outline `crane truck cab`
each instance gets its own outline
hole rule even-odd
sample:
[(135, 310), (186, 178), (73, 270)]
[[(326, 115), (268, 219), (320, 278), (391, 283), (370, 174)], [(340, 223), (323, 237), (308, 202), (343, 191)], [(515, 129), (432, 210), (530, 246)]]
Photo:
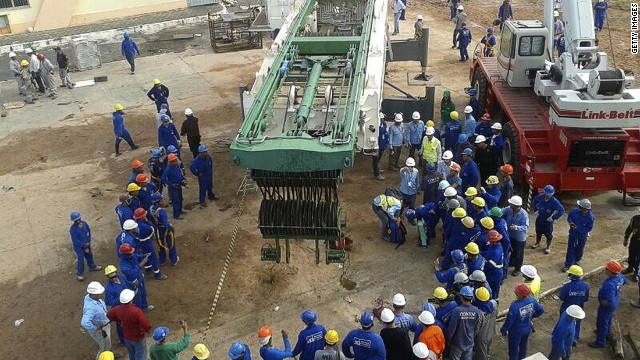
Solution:
[(544, 25), (539, 20), (521, 20), (519, 21), (506, 21), (502, 30), (499, 47), (499, 51), (497, 57), (500, 68), (501, 78), (505, 79), (510, 87), (532, 87), (537, 71), (545, 69), (546, 59), (549, 55), (545, 53), (548, 31)]

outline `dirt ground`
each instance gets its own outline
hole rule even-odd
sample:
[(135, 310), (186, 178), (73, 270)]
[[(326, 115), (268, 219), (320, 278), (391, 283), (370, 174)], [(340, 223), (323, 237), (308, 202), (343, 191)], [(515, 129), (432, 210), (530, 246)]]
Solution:
[[(354, 318), (364, 309), (371, 308), (376, 297), (390, 299), (395, 292), (403, 292), (408, 300), (408, 311), (417, 313), (436, 285), (432, 263), (442, 248), (437, 243), (424, 250), (415, 246), (416, 229), (409, 229), (410, 242), (397, 249), (377, 239), (378, 220), (371, 213), (369, 202), (386, 187), (398, 184), (398, 174), (385, 173), (387, 180), (382, 182), (372, 179), (370, 157), (358, 156), (355, 167), (347, 171), (340, 189), (341, 202), (347, 213), (346, 234), (356, 241), (346, 266), (314, 264), (313, 242), (292, 240), (292, 263), (274, 265), (259, 262), (260, 248), (264, 243), (257, 228), (257, 214), (261, 198), (259, 193), (248, 192), (239, 224), (235, 250), (218, 305), (208, 327), (208, 317), (236, 220), (240, 199), (234, 196), (245, 171), (231, 165), (224, 143), (233, 137), (239, 125), (240, 114), (237, 85), (252, 82), (251, 76), (260, 63), (260, 58), (249, 58), (245, 64), (215, 62), (216, 55), (211, 55), (211, 71), (236, 76), (237, 83), (214, 84), (207, 90), (232, 103), (202, 102), (196, 113), (200, 120), (204, 143), (214, 148), (216, 194), (222, 198), (204, 210), (195, 208), (187, 213), (186, 220), (175, 222), (181, 260), (179, 266), (162, 268), (170, 278), (164, 282), (148, 281), (149, 302), (157, 307), (149, 316), (153, 326), (166, 325), (176, 330), (180, 319), (186, 319), (191, 325), (194, 343), (202, 341), (213, 349), (213, 358), (224, 358), (231, 342), (239, 340), (247, 343), (257, 352), (256, 330), (263, 324), (290, 331), (293, 337), (303, 327), (297, 316), (305, 308), (315, 308), (322, 324), (338, 330), (342, 337), (355, 325)], [(68, 218), (47, 216), (47, 210), (56, 207), (88, 209), (87, 222), (113, 229), (95, 234), (94, 257), (101, 266), (116, 262), (112, 240), (117, 231), (117, 219), (113, 211), (119, 190), (128, 177), (130, 161), (135, 158), (146, 159), (155, 138), (155, 131), (149, 131), (150, 117), (135, 110), (128, 114), (127, 123), (141, 150), (127, 151), (119, 159), (112, 156), (112, 132), (110, 119), (103, 114), (61, 123), (58, 127), (17, 132), (0, 142), (0, 153), (8, 154), (0, 164), (0, 175), (21, 179), (21, 186), (29, 188), (32, 211), (43, 215), (36, 225), (53, 234), (47, 251), (67, 254), (68, 262), (48, 265), (44, 275), (30, 281), (8, 281), (0, 285), (0, 329), (5, 339), (0, 344), (0, 352), (14, 358), (91, 359), (95, 351), (94, 342), (79, 330), (84, 290), (90, 280), (105, 281), (102, 273), (89, 273), (83, 284), (74, 279), (74, 257), (67, 241)], [(464, 104), (463, 87), (468, 86), (468, 64), (457, 63), (457, 51), (449, 50), (451, 25), (448, 21), (448, 5), (439, 1), (417, 1), (409, 11), (408, 19), (421, 12), (431, 30), (429, 72), (438, 76), (443, 85), (435, 90), (438, 98), (445, 86), (452, 89), (456, 103)], [(597, 222), (582, 263), (587, 271), (612, 258), (624, 257), (621, 234), (635, 208), (623, 208), (618, 192), (592, 194)], [(566, 222), (562, 218), (557, 225), (553, 253), (547, 257), (539, 251), (526, 250), (525, 262), (536, 264), (543, 278), (543, 289), (558, 285), (566, 278), (561, 272), (567, 229)], [(628, 13), (610, 9), (611, 30), (617, 65), (639, 73), (637, 58), (628, 55)], [(480, 2), (473, 0), (463, 2), (474, 25), (474, 36), (478, 40), (497, 12), (498, 1)], [(545, 301), (547, 311), (530, 343), (530, 353), (548, 351), (550, 335), (559, 304)], [(610, 359), (608, 350), (592, 350), (585, 347), (595, 323), (595, 299), (591, 299), (583, 326), (584, 340), (577, 349), (573, 359)], [(636, 310), (626, 302), (637, 297), (635, 284), (625, 287), (623, 303), (618, 313), (623, 328), (632, 331)], [(542, 14), (540, 1), (513, 1), (516, 18), (540, 18)], [(400, 81), (408, 70), (417, 71), (419, 64), (395, 64), (390, 65), (390, 79)], [(197, 196), (197, 183), (189, 176), (190, 185), (185, 194), (186, 204), (193, 205)], [(493, 350), (495, 359), (505, 359), (506, 342), (497, 336)], [(570, 193), (559, 196), (566, 208), (570, 209), (581, 194)], [(505, 295), (500, 309), (508, 305), (508, 291), (518, 280), (510, 277), (503, 287)], [(339, 285), (342, 274), (357, 284), (356, 289), (348, 290)], [(401, 36), (412, 36), (412, 20), (401, 24)], [(36, 201), (41, 193), (48, 194), (47, 201)], [(25, 319), (21, 326), (13, 327), (16, 319)], [(607, 41), (601, 41), (601, 47), (608, 52)], [(597, 295), (597, 284), (593, 284), (592, 295)], [(10, 223), (21, 224), (17, 215)], [(32, 261), (28, 256), (13, 261)], [(0, 271), (11, 272), (7, 263)], [(181, 359), (191, 358), (187, 350)], [(124, 348), (116, 347), (117, 352), (124, 353)], [(381, 163), (386, 168), (386, 156)]]

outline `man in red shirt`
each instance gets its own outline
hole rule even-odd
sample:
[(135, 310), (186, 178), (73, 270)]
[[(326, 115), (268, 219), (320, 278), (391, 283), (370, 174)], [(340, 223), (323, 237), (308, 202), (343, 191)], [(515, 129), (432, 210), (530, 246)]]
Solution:
[(107, 316), (110, 321), (118, 323), (122, 326), (125, 343), (129, 356), (129, 360), (147, 360), (147, 355), (146, 337), (150, 332), (151, 328), (151, 324), (139, 308), (132, 304), (133, 299), (135, 295), (134, 291), (125, 288), (120, 294), (120, 305), (114, 307), (107, 312)]

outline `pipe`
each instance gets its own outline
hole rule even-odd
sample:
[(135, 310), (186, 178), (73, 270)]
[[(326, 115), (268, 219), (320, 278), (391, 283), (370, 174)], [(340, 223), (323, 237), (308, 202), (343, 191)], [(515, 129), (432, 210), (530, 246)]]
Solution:
[(322, 66), (320, 62), (316, 62), (313, 66), (311, 71), (309, 75), (309, 79), (305, 87), (304, 93), (297, 113), (296, 120), (297, 128), (299, 129), (303, 127), (306, 123), (310, 113), (316, 93), (318, 85), (322, 71)]
[(554, 45), (554, 18), (553, 16), (554, 8), (553, 4), (554, 0), (544, 0), (544, 25), (547, 29), (548, 33), (546, 41), (546, 45), (548, 53), (553, 55)]

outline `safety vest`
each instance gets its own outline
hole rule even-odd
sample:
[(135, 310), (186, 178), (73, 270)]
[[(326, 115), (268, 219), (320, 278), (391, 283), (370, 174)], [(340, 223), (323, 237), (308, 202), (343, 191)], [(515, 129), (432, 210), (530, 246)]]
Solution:
[(424, 137), (422, 145), (423, 145), (422, 152), (423, 157), (425, 161), (434, 163), (439, 161), (438, 157), (438, 153), (441, 146), (440, 140), (434, 137), (429, 141), (428, 137)]
[(385, 194), (382, 194), (377, 197), (381, 200), (378, 204), (379, 208), (380, 207), (385, 211), (386, 211), (391, 207), (395, 205), (396, 206), (401, 206), (401, 201), (393, 197), (384, 195)]

